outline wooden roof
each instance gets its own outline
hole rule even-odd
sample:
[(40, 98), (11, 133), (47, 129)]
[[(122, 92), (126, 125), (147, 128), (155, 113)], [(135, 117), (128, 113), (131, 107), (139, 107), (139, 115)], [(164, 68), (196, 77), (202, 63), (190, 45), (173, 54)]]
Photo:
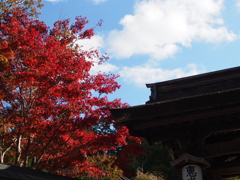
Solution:
[(240, 84), (240, 67), (237, 67), (233, 68), (202, 74), (172, 80), (168, 81), (150, 84), (145, 85), (151, 89), (151, 93), (150, 100), (146, 103), (150, 103), (163, 101), (167, 100), (176, 99), (209, 93), (215, 92), (232, 89), (240, 87), (239, 82)]
[(12, 166), (4, 164), (0, 164), (0, 179), (9, 180), (74, 180), (75, 178), (66, 177), (53, 174), (47, 173), (41, 171), (33, 170), (28, 168), (24, 168), (15, 166)]
[(240, 67), (228, 69), (209, 73), (152, 84), (147, 84), (147, 88), (151, 88), (151, 93), (150, 100), (144, 105), (111, 110), (114, 117), (117, 122), (128, 127), (131, 135), (147, 138), (148, 142), (161, 141), (166, 146), (174, 161), (183, 154), (186, 153), (199, 157), (204, 158), (212, 165), (212, 169), (216, 168), (221, 169), (226, 169), (226, 167), (237, 167), (240, 163)]

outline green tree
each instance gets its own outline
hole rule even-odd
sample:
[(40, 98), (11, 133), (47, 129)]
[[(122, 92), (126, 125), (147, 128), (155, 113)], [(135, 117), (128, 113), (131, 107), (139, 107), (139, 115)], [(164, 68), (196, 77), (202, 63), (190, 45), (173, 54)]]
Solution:
[(175, 170), (174, 169), (170, 164), (172, 160), (170, 156), (167, 151), (160, 142), (157, 142), (150, 146), (145, 139), (142, 142), (142, 146), (143, 150), (147, 153), (145, 155), (141, 155), (133, 158), (133, 162), (130, 165), (130, 169), (135, 173), (136, 173), (138, 168), (141, 168), (142, 172), (143, 173), (162, 174), (163, 178), (164, 179), (168, 180), (173, 179), (177, 179), (177, 177), (173, 174), (175, 174)]

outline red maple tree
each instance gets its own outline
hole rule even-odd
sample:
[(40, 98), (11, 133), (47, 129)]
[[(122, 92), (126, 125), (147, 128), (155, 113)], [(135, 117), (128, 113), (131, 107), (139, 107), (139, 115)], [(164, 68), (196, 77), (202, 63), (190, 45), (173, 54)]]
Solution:
[[(0, 128), (1, 132), (0, 137), (0, 163), (4, 163), (37, 169), (45, 169), (50, 172), (67, 175), (74, 177), (82, 173), (87, 173), (92, 176), (104, 175), (100, 168), (91, 163), (86, 161), (86, 157), (101, 151), (107, 152), (108, 150), (127, 145), (126, 139), (132, 140), (131, 151), (136, 155), (138, 151), (133, 149), (134, 144), (137, 148), (139, 144), (139, 139), (129, 136), (127, 128), (121, 127), (117, 127), (109, 112), (109, 108), (117, 108), (127, 105), (121, 103), (120, 99), (116, 99), (112, 101), (108, 100), (106, 95), (113, 92), (120, 87), (115, 80), (118, 76), (111, 74), (98, 73), (97, 75), (91, 75), (89, 72), (94, 63), (88, 59), (99, 58), (98, 50), (85, 51), (75, 45), (76, 40), (91, 38), (94, 34), (94, 28), (83, 30), (88, 21), (85, 17), (77, 17), (75, 23), (71, 25), (69, 20), (57, 21), (52, 29), (46, 26), (45, 23), (38, 20), (30, 20), (28, 16), (22, 10), (17, 9), (4, 13), (0, 20)], [(111, 128), (111, 133), (100, 129), (108, 129)], [(94, 96), (96, 94), (100, 96)]]

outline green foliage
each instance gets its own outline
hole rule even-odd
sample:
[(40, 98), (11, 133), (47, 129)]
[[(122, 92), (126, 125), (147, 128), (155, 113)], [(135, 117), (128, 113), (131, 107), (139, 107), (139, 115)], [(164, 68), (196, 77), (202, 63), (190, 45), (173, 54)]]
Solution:
[(156, 174), (155, 172), (155, 174), (147, 172), (148, 173), (143, 173), (143, 171), (139, 169), (138, 168), (137, 173), (136, 177), (133, 178), (133, 180), (164, 180), (161, 174), (160, 173)]
[(99, 168), (103, 173), (104, 171), (104, 175), (96, 177), (92, 177), (87, 174), (84, 174), (78, 177), (81, 179), (88, 180), (114, 180), (118, 179), (122, 176), (123, 172), (123, 171), (118, 168), (119, 167), (113, 165), (113, 164), (117, 158), (116, 156), (107, 155), (106, 153), (100, 153), (87, 157), (87, 161), (93, 164)]
[(139, 166), (143, 171), (142, 173), (153, 173), (151, 174), (161, 173), (164, 179), (168, 180), (173, 179), (177, 179), (174, 174), (174, 169), (170, 164), (170, 163), (172, 160), (167, 151), (162, 145), (160, 142), (154, 144), (150, 146), (145, 139), (142, 142), (142, 147), (145, 151), (146, 153), (145, 155), (141, 155), (133, 158), (133, 162), (130, 165), (130, 169), (134, 172), (136, 173), (136, 168), (137, 170)]

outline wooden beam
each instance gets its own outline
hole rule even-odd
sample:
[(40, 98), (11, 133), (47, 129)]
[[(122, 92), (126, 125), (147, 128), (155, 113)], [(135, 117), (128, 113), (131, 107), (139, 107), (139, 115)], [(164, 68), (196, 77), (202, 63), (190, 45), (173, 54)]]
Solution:
[(232, 141), (228, 142), (224, 142), (207, 145), (204, 145), (199, 147), (194, 150), (194, 155), (199, 157), (208, 158), (218, 157), (223, 155), (234, 154), (240, 154), (240, 137), (238, 138), (237, 138)]
[[(189, 112), (187, 113), (177, 114), (166, 116), (150, 117), (144, 120), (139, 119), (139, 121), (134, 123), (130, 122), (129, 124), (131, 124), (132, 130), (136, 130), (143, 129), (160, 126), (173, 124), (176, 123), (181, 123), (183, 122), (196, 120), (199, 121), (216, 117), (217, 118), (226, 115), (231, 115), (237, 113), (235, 112), (240, 112), (240, 104), (235, 107), (233, 106), (219, 108), (200, 110), (202, 111)], [(127, 126), (128, 126), (128, 122), (123, 124)]]
[(240, 175), (240, 167), (231, 167), (229, 164), (229, 167), (216, 169), (209, 169), (208, 172), (209, 180), (211, 179), (212, 180), (221, 180), (223, 176), (227, 176), (225, 175), (231, 176)]
[[(112, 109), (111, 112), (115, 118), (116, 121), (124, 125), (137, 124), (143, 121), (154, 120), (163, 122), (169, 124), (164, 118), (173, 117), (177, 118), (180, 114), (182, 116), (186, 114), (193, 115), (194, 117), (194, 112), (201, 116), (200, 112), (204, 112), (205, 116), (208, 110), (214, 113), (219, 112), (220, 114), (223, 109), (231, 110), (231, 108), (235, 108), (237, 113), (240, 105), (240, 99), (239, 92), (240, 94), (240, 89), (235, 89), (229, 91), (210, 93), (212, 94), (206, 94), (179, 99), (177, 99), (170, 101), (161, 102), (133, 107), (118, 109)], [(208, 114), (212, 116), (209, 117), (214, 116), (214, 114)]]
[(189, 123), (182, 123), (184, 124), (178, 123), (167, 126), (156, 126), (148, 128), (145, 125), (146, 129), (141, 128), (136, 130), (133, 125), (130, 129), (130, 134), (141, 137), (147, 137), (148, 139), (152, 139), (153, 142), (158, 141), (165, 141), (174, 139), (183, 140), (181, 139), (195, 138), (197, 142), (198, 141), (204, 143), (203, 141), (209, 136), (212, 134), (224, 132), (235, 131), (240, 130), (240, 115), (238, 114), (239, 115), (232, 117), (232, 113), (228, 119), (228, 116), (213, 118), (202, 119), (201, 121), (197, 122), (189, 121)]

